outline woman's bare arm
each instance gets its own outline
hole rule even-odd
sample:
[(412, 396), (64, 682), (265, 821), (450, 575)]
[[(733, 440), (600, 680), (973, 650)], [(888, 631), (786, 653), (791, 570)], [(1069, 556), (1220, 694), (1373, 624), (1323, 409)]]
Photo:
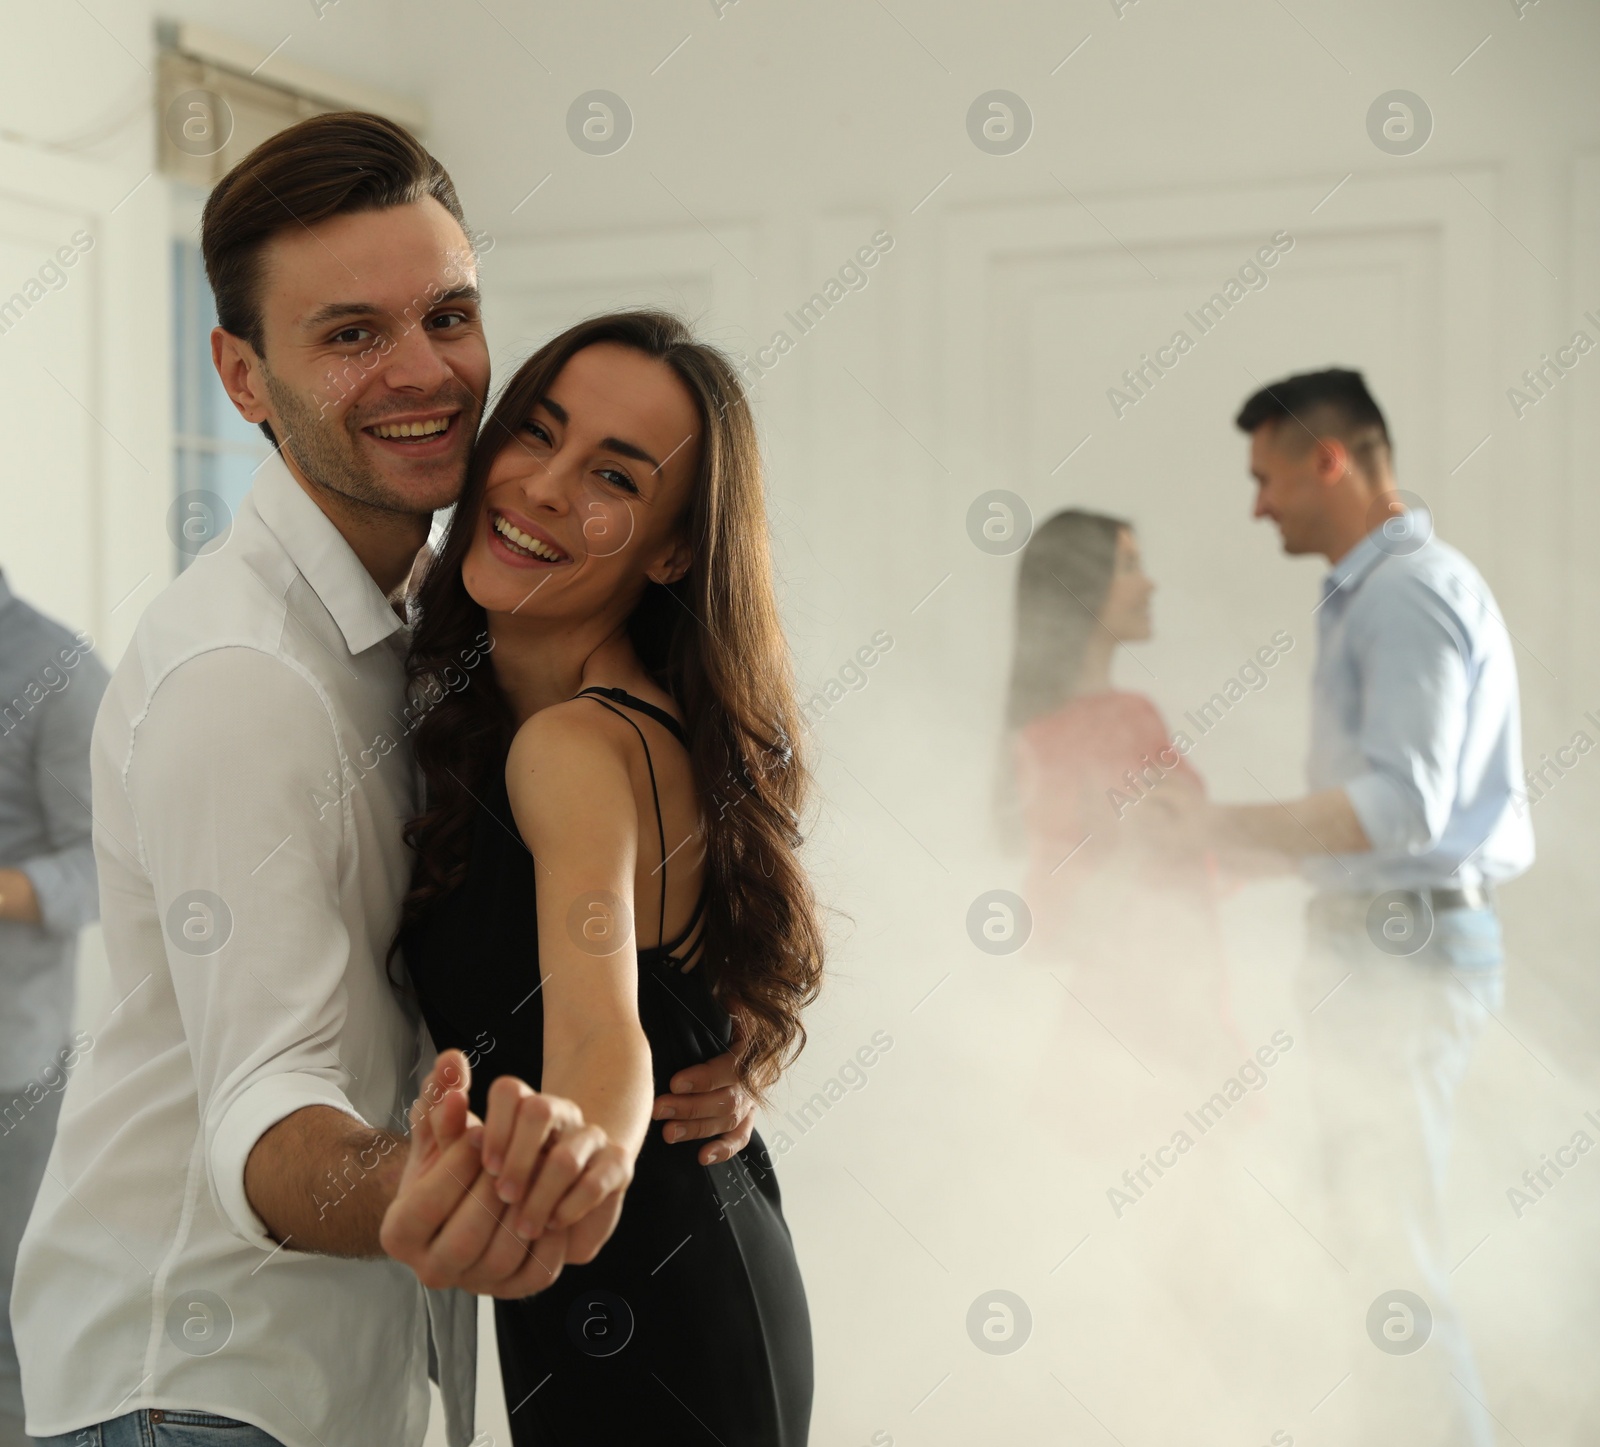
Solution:
[[(638, 841), (637, 808), (624, 754), (582, 706), (559, 705), (536, 714), (519, 730), (507, 761), (508, 792), (518, 827), (536, 862), (537, 920), (527, 919), (530, 935), (536, 926), (544, 1018), (544, 1071), (538, 1095), (515, 1083), (497, 1088), (486, 1123), (485, 1162), (499, 1179), (502, 1200), (523, 1200), (513, 1229), (530, 1240), (548, 1227), (572, 1228), (567, 1259), (583, 1262), (610, 1236), (650, 1120), (653, 1098), (650, 1046), (638, 1018), (636, 942), (631, 924)], [(581, 1112), (583, 1127), (562, 1129), (538, 1097), (565, 1098)], [(498, 1121), (522, 1116), (513, 1132), (498, 1128)], [(505, 909), (526, 908), (526, 902), (507, 900)]]

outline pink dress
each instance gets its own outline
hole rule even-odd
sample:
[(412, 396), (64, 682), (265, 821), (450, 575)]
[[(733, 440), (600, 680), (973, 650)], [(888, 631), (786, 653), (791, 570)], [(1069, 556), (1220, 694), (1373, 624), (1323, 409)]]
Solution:
[(1204, 782), (1177, 750), (1156, 707), (1140, 694), (1112, 690), (1077, 697), (1019, 730), (1015, 741), (1016, 781), (1028, 843), (1029, 867), (1025, 893), (1039, 944), (1065, 966), (1062, 976), (1085, 1007), (1154, 1073), (1193, 1075), (1198, 1082), (1228, 1074), (1244, 1053), (1227, 1011), (1227, 970), (1216, 907), (1218, 888), (1215, 861), (1207, 854), (1177, 847), (1164, 832), (1163, 799), (1204, 794)]
[[(1162, 800), (1205, 795), (1200, 775), (1177, 753), (1158, 710), (1141, 694), (1111, 691), (1076, 698), (1017, 732), (1014, 762), (1031, 859), (1025, 896), (1036, 921), (1026, 956), (1047, 966), (1054, 981), (1038, 995), (1057, 1010), (1030, 1063), (1031, 1082), (1018, 1104), (1032, 1125), (1061, 1200), (1084, 1203), (1061, 1235), (1068, 1242), (1091, 1225), (1097, 1237), (1126, 1243), (1128, 1275), (1116, 1277), (1118, 1295), (1142, 1278), (1173, 1324), (1215, 1362), (1219, 1382), (1282, 1355), (1283, 1287), (1260, 1248), (1250, 1212), (1240, 1210), (1243, 1152), (1274, 1106), (1269, 1094), (1247, 1093), (1221, 1128), (1204, 1137), (1189, 1116), (1253, 1058), (1228, 1009), (1228, 960), (1218, 918), (1219, 873), (1210, 855), (1179, 846)], [(1193, 1155), (1176, 1153), (1181, 1130)]]

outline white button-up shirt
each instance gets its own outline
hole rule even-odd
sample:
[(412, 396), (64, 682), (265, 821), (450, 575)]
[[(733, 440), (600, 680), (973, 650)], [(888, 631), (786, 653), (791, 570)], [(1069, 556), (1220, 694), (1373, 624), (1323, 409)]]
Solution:
[[(405, 628), (339, 532), (275, 457), (265, 464), (222, 545), (199, 559), (150, 605), (111, 683), (92, 736), (92, 803), (104, 936), (117, 1005), (75, 1067), (45, 1181), (20, 1248), (11, 1306), (31, 1435), (60, 1435), (141, 1408), (200, 1408), (257, 1425), (290, 1447), (422, 1443), (429, 1415), (427, 1309), (420, 1283), (396, 1261), (335, 1259), (276, 1247), (245, 1196), (245, 1162), (264, 1131), (304, 1106), (332, 1106), (374, 1127), (402, 1133), (421, 1058), (419, 1026), (389, 978), (386, 962), (410, 868), (401, 830), (417, 797), (403, 705)], [(334, 1212), (347, 1187), (330, 1179), (320, 1196)]]

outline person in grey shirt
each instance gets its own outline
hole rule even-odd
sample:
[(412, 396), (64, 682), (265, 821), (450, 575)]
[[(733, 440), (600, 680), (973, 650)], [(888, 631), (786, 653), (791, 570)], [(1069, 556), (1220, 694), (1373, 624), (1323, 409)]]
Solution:
[(74, 634), (15, 597), (0, 573), (0, 1447), (27, 1447), (17, 1361), (9, 1318), (9, 1301), (17, 1248), (44, 1171), (66, 1078), (91, 1041), (72, 1032), (78, 930), (99, 916), (89, 808), (89, 745), (94, 719), (109, 678), (85, 633)]
[(1353, 1382), (1327, 1412), (1349, 1414), (1352, 1440), (1486, 1446), (1494, 1441), (1479, 1376), (1450, 1287), (1453, 1259), (1445, 1223), (1445, 1184), (1455, 1097), (1482, 1026), (1504, 1001), (1504, 955), (1494, 889), (1533, 863), (1533, 834), (1519, 791), (1522, 774), (1518, 683), (1511, 639), (1487, 582), (1467, 558), (1436, 536), (1428, 509), (1397, 489), (1387, 423), (1358, 371), (1332, 370), (1295, 376), (1259, 390), (1235, 418), (1250, 440), (1256, 516), (1276, 523), (1288, 555), (1322, 554), (1331, 565), (1314, 612), (1318, 633), (1308, 794), (1296, 800), (1201, 809), (1198, 833), (1211, 845), (1261, 850), (1296, 863), (1316, 891), (1307, 908), (1308, 947), (1295, 989), (1307, 1036), (1311, 1093), (1320, 1134), (1317, 1191), (1327, 1210), (1318, 1237), (1342, 1268)]

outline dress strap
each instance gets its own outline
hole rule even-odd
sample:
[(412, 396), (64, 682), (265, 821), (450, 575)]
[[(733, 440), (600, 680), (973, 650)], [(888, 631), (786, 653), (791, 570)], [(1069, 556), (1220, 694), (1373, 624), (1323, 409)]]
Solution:
[[(703, 888), (690, 916), (683, 929), (670, 941), (663, 941), (658, 947), (666, 958), (676, 958), (676, 953), (694, 932), (704, 914), (707, 902), (707, 889)], [(695, 947), (685, 959), (692, 960), (698, 951), (701, 941), (697, 939)]]
[(596, 696), (645, 714), (664, 726), (687, 750), (689, 742), (685, 732), (678, 720), (661, 708), (620, 688), (592, 686), (580, 691), (579, 696)]
[(592, 686), (581, 691), (577, 697), (589, 696), (629, 724), (638, 736), (644, 750), (656, 814), (661, 861), (660, 907), (656, 950), (669, 957), (685, 940), (698, 922), (705, 903), (703, 891), (686, 929), (670, 943), (665, 940), (665, 915), (667, 895), (667, 868), (668, 858), (658, 786), (648, 741), (636, 722), (615, 705), (619, 704), (643, 713), (660, 723), (687, 748), (688, 742), (684, 730), (677, 720), (660, 708), (621, 689)]

